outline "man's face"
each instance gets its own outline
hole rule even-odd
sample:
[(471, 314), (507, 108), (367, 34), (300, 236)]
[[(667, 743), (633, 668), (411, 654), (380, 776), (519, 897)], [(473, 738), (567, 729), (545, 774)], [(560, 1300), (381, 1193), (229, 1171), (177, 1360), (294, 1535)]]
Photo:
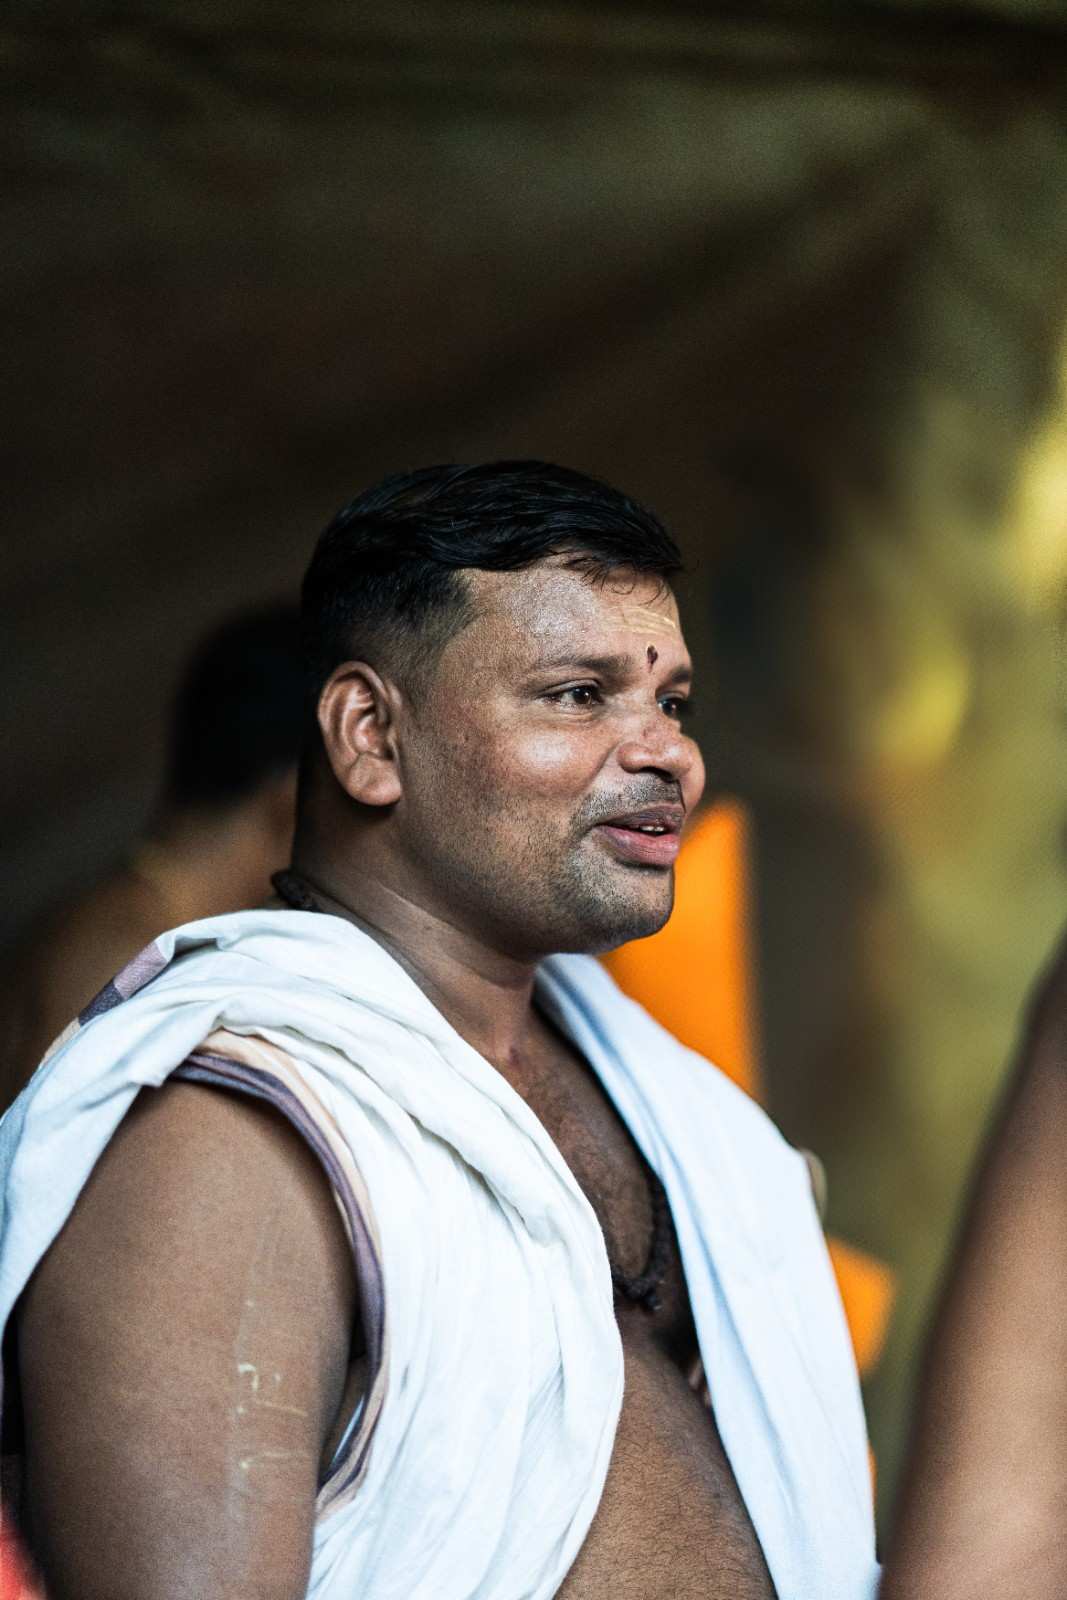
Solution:
[(691, 670), (673, 595), (659, 580), (623, 572), (594, 580), (555, 558), (517, 573), (466, 572), (476, 618), (445, 646), (426, 693), (404, 715), (400, 750), (403, 790), (395, 818), (418, 889), (442, 913), (500, 951), (525, 959), (560, 950), (598, 951), (655, 931), (668, 919), (673, 901), (673, 865), (682, 823), (700, 800), (705, 776), (699, 750), (682, 728)]

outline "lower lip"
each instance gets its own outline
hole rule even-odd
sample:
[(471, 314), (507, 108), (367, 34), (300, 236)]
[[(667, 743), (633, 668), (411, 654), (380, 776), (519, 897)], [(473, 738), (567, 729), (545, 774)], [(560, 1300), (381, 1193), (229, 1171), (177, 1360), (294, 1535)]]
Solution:
[(680, 847), (680, 836), (676, 833), (653, 835), (607, 825), (599, 825), (596, 831), (606, 837), (617, 855), (625, 860), (649, 866), (666, 867), (673, 865)]

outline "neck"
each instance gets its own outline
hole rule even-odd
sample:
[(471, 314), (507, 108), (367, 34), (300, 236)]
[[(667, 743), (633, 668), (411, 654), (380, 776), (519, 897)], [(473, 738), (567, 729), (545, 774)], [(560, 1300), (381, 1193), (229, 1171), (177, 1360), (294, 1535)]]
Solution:
[(327, 859), (297, 841), (293, 869), (320, 909), (351, 921), (387, 949), (455, 1029), (474, 1048), (500, 1070), (512, 1076), (520, 1071), (535, 1021), (531, 1002), (537, 962), (517, 960), (491, 948), (456, 923), (376, 876), (363, 857), (357, 870)]

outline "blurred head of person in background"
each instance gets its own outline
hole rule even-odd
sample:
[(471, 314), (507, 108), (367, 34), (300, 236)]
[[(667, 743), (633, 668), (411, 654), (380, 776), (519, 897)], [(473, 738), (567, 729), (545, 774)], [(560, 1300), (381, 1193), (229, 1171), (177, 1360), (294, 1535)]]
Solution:
[(4, 1103), (17, 1091), (53, 1039), (131, 957), (164, 930), (195, 919), (253, 906), (270, 895), (269, 874), (287, 861), (293, 828), (296, 775), (302, 732), (304, 685), (297, 606), (280, 604), (235, 615), (213, 630), (196, 648), (180, 682), (173, 707), (165, 775), (155, 813), (143, 837), (133, 842), (121, 863), (86, 892), (53, 908), (16, 963), (19, 975), (7, 1015), (13, 1031), (2, 1069)]
[[(132, 864), (176, 902), (189, 901), (188, 915), (197, 916), (243, 908), (268, 894), (270, 872), (287, 859), (292, 837), (297, 765), (300, 753), (304, 689), (298, 608), (287, 604), (237, 615), (227, 621), (201, 641), (187, 667), (175, 697), (166, 776), (156, 820)], [(212, 852), (218, 857), (208, 865), (204, 857)]]

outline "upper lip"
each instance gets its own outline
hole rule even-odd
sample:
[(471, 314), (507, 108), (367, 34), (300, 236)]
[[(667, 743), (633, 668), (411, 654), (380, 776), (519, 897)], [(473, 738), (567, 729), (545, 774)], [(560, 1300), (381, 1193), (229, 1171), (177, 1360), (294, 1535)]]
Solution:
[(605, 818), (598, 825), (636, 829), (642, 827), (655, 826), (663, 828), (667, 833), (677, 833), (681, 831), (685, 817), (685, 808), (677, 804), (663, 804), (643, 808), (627, 813)]

